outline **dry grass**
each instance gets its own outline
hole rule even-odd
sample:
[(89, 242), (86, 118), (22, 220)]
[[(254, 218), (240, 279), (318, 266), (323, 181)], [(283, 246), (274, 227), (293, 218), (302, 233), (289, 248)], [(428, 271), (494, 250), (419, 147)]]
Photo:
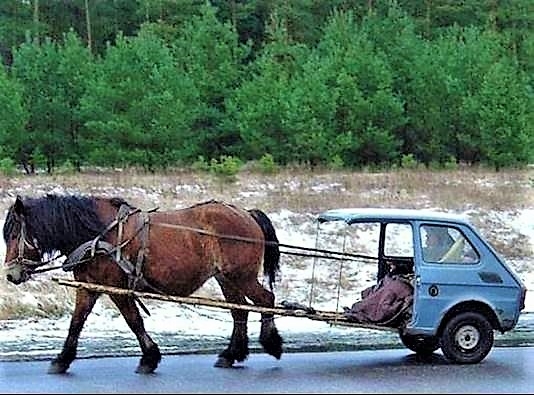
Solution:
[(16, 287), (6, 283), (2, 276), (0, 284), (0, 320), (15, 319), (19, 319), (31, 317), (36, 318), (49, 317), (60, 317), (70, 313), (74, 305), (74, 291), (50, 281), (32, 281), (22, 286)]
[[(38, 195), (55, 190), (93, 194), (120, 195), (143, 207), (151, 207), (150, 194), (158, 195), (158, 202), (163, 209), (190, 204), (211, 198), (238, 202), (248, 206), (258, 206), (267, 211), (273, 211), (284, 208), (297, 212), (313, 212), (330, 207), (355, 206), (383, 206), (416, 208), (427, 207), (438, 207), (449, 210), (463, 210), (470, 207), (475, 207), (490, 210), (505, 210), (534, 205), (534, 170), (521, 170), (500, 172), (472, 169), (451, 171), (429, 171), (419, 170), (373, 173), (351, 172), (306, 172), (297, 170), (281, 172), (275, 175), (266, 175), (244, 172), (239, 174), (235, 183), (222, 183), (212, 176), (205, 173), (180, 171), (163, 174), (149, 174), (132, 171), (119, 171), (111, 173), (86, 173), (82, 175), (63, 175), (4, 178), (0, 183), (0, 196), (6, 205), (11, 201), (14, 194)], [(240, 195), (252, 191), (257, 192), (249, 196)]]
[[(0, 179), (0, 210), (5, 213), (17, 194), (39, 196), (51, 192), (77, 193), (123, 197), (138, 207), (149, 209), (158, 206), (161, 210), (184, 207), (212, 198), (226, 201), (248, 208), (257, 207), (268, 213), (280, 212), (285, 209), (297, 214), (292, 219), (294, 227), (303, 226), (319, 212), (330, 208), (347, 207), (366, 207), (433, 208), (458, 212), (473, 210), (472, 219), (494, 246), (506, 256), (517, 258), (532, 256), (532, 247), (525, 237), (517, 234), (509, 238), (510, 229), (505, 229), (495, 216), (495, 212), (509, 213), (526, 208), (534, 208), (534, 170), (519, 170), (496, 172), (480, 169), (464, 169), (452, 171), (426, 171), (422, 170), (379, 172), (346, 172), (318, 171), (314, 172), (292, 169), (272, 175), (242, 172), (234, 183), (223, 183), (209, 174), (187, 171), (176, 171), (163, 174), (148, 174), (131, 170), (102, 173), (97, 172), (72, 175), (40, 175), (29, 177), (23, 176)], [(0, 320), (32, 316), (57, 316), (70, 312), (73, 304), (73, 292), (44, 279), (33, 281), (16, 287), (5, 282), (2, 275), (0, 281)], [(322, 295), (336, 293), (338, 273), (331, 272), (328, 278), (320, 278), (315, 285), (318, 299)], [(277, 286), (277, 298), (290, 297), (296, 288), (309, 286), (309, 284), (295, 284), (289, 275)], [(283, 265), (294, 270), (304, 270), (309, 263), (297, 258), (285, 256)], [(214, 296), (220, 292), (211, 283), (199, 292), (204, 296)], [(354, 275), (342, 274), (342, 287), (348, 289)], [(310, 231), (316, 228), (310, 224)]]

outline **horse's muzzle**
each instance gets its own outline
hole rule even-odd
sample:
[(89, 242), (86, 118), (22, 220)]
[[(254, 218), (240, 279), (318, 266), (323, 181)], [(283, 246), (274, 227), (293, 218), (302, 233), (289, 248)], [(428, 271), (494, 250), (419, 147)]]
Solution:
[(5, 268), (6, 276), (6, 280), (16, 285), (20, 284), (26, 281), (30, 278), (30, 275), (24, 266), (20, 265), (13, 265), (6, 269)]

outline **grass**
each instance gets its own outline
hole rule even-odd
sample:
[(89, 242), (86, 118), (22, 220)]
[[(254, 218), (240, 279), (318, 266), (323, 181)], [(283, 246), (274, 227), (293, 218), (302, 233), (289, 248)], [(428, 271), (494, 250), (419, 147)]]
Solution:
[[(377, 173), (285, 170), (273, 175), (268, 175), (246, 172), (239, 173), (234, 183), (222, 183), (210, 173), (179, 171), (162, 174), (148, 174), (131, 170), (105, 173), (89, 173), (69, 175), (52, 175), (22, 176), (3, 179), (0, 183), (4, 204), (10, 203), (4, 200), (13, 192), (36, 195), (55, 189), (93, 194), (118, 194), (142, 206), (149, 204), (146, 194), (151, 192), (159, 195), (159, 201), (163, 209), (171, 208), (182, 202), (186, 205), (211, 198), (229, 201), (238, 200), (248, 206), (256, 205), (267, 211), (283, 208), (298, 212), (316, 210), (336, 206), (387, 206), (416, 208), (427, 207), (440, 207), (445, 209), (460, 210), (472, 205), (489, 210), (498, 210), (531, 206), (534, 198), (532, 178), (534, 174), (533, 170), (520, 170), (499, 172), (477, 169), (448, 171), (406, 170)], [(241, 199), (238, 194), (251, 189), (257, 190), (258, 194)]]
[(56, 284), (51, 281), (32, 281), (18, 287), (8, 284), (3, 279), (0, 283), (0, 320), (32, 318), (55, 318), (60, 317), (71, 312), (74, 305), (74, 291), (65, 287)]

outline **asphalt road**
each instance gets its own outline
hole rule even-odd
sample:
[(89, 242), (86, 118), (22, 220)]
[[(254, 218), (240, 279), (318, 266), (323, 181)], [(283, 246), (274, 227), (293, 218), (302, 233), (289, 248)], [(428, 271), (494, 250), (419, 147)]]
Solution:
[(403, 349), (372, 351), (304, 353), (287, 353), (278, 361), (264, 354), (252, 354), (241, 366), (230, 369), (213, 368), (216, 355), (165, 355), (155, 374), (143, 375), (134, 373), (138, 361), (138, 357), (125, 357), (78, 359), (72, 364), (68, 373), (63, 375), (50, 375), (46, 373), (50, 361), (14, 362), (0, 362), (0, 393), (338, 393), (534, 393), (534, 347), (498, 347), (493, 349), (485, 360), (475, 365), (456, 365), (448, 363), (438, 351), (428, 361), (421, 361), (410, 351)]

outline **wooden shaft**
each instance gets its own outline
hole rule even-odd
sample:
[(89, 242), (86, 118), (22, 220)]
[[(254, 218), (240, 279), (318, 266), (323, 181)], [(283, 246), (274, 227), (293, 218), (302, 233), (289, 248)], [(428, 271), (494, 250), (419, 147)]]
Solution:
[(254, 305), (230, 303), (225, 301), (193, 296), (185, 297), (144, 292), (135, 291), (134, 290), (83, 282), (61, 278), (54, 277), (51, 279), (61, 285), (77, 288), (82, 288), (101, 293), (108, 293), (150, 299), (186, 304), (214, 307), (226, 309), (239, 309), (253, 312), (274, 314), (283, 316), (304, 317), (312, 320), (325, 321), (332, 325), (337, 325), (350, 326), (370, 329), (391, 330), (396, 331), (398, 329), (375, 325), (353, 322), (349, 320), (341, 313), (316, 310), (314, 314), (303, 310), (294, 310), (277, 307), (272, 308)]

